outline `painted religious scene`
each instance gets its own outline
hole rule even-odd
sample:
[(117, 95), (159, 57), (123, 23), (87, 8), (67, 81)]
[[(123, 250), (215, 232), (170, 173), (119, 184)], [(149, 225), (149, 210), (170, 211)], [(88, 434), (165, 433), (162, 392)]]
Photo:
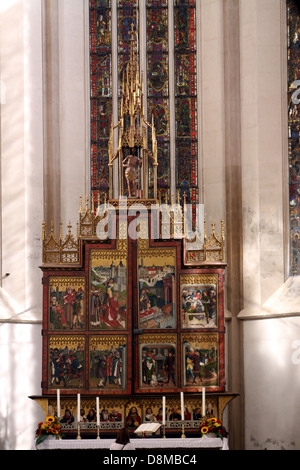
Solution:
[(125, 259), (114, 259), (107, 251), (102, 258), (102, 252), (93, 250), (91, 254), (90, 283), (90, 328), (102, 330), (124, 330), (126, 326), (127, 296), (127, 268)]
[[(139, 357), (140, 365), (140, 388), (154, 391), (161, 388), (166, 390), (177, 388), (177, 365), (176, 342), (176, 337), (167, 338), (160, 334), (156, 339), (152, 335), (150, 338), (144, 337), (139, 337), (140, 343)], [(148, 342), (144, 343), (148, 338)]]
[(89, 379), (89, 388), (92, 389), (111, 391), (117, 391), (124, 390), (126, 386), (127, 337), (123, 336), (109, 336), (104, 335), (100, 337), (90, 337), (90, 347), (89, 358), (90, 362)]
[(182, 328), (194, 328), (198, 329), (211, 328), (218, 328), (218, 313), (217, 290), (217, 276), (201, 275), (196, 275), (194, 276), (182, 276), (180, 289), (181, 295), (181, 324)]
[(85, 370), (84, 366), (85, 362), (85, 338), (82, 336), (54, 336), (54, 335), (49, 338), (48, 351), (48, 385), (49, 389), (84, 389), (84, 378)]
[(142, 259), (139, 268), (139, 327), (143, 329), (170, 329), (176, 327), (176, 303), (175, 280), (175, 266), (159, 264), (157, 261), (155, 265), (144, 265), (144, 259)]
[(86, 317), (85, 310), (85, 278), (67, 277), (52, 277), (49, 282), (49, 296), (50, 300), (49, 305), (49, 328), (52, 330), (82, 330), (85, 326), (85, 321)]
[(184, 336), (182, 340), (182, 367), (183, 385), (186, 387), (219, 387), (219, 355), (218, 334), (203, 334), (188, 336)]

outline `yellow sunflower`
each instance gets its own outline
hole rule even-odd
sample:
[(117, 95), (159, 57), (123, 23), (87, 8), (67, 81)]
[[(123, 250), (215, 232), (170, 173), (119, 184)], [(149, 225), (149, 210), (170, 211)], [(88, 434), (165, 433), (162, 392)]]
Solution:
[(49, 416), (46, 418), (46, 422), (48, 423), (52, 423), (55, 422), (55, 418), (53, 416)]
[(201, 429), (201, 433), (204, 434), (208, 433), (208, 427), (207, 426), (203, 426)]

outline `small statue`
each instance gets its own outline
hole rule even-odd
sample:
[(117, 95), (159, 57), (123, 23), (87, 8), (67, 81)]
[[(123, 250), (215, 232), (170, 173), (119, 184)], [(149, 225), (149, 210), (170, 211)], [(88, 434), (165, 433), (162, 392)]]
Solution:
[(138, 170), (142, 165), (142, 159), (134, 154), (130, 154), (124, 159), (122, 163), (124, 168), (125, 168), (125, 175), (127, 183), (128, 189), (128, 193), (129, 197), (133, 197), (136, 196), (137, 188)]

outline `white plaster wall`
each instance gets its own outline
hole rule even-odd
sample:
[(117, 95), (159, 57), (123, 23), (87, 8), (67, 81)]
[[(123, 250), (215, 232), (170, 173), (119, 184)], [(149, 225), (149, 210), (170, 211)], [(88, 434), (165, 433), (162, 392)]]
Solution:
[(245, 333), (244, 337), (245, 343), (244, 357), (245, 363), (245, 386), (246, 420), (245, 426), (247, 450), (259, 450), (263, 449), (276, 450), (300, 450), (300, 440), (298, 428), (300, 409), (299, 398), (300, 386), (300, 317), (294, 318), (285, 318), (247, 321), (245, 325)]
[(243, 222), (244, 310), (238, 316), (244, 320), (244, 369), (246, 449), (300, 449), (297, 426), (299, 387), (299, 365), (292, 361), (294, 342), (300, 338), (300, 319), (296, 316), (281, 318), (282, 314), (300, 314), (299, 301), (296, 296), (295, 282), (286, 281), (286, 259), (288, 247), (285, 238), (286, 204), (288, 187), (286, 176), (288, 157), (286, 144), (287, 134), (285, 28), (285, 2), (281, 0), (240, 0), (241, 67), (242, 153)]
[[(41, 263), (41, 225), (43, 217), (43, 199), (42, 176), (43, 172), (42, 115), (41, 20), (40, 0), (8, 0), (0, 3), (0, 79), (5, 85), (5, 99), (1, 106), (0, 118), (1, 132), (1, 211), (0, 216), (2, 237), (0, 251), (1, 261), (1, 303), (0, 320), (26, 321), (30, 324), (0, 323), (0, 354), (1, 358), (0, 381), (0, 448), (5, 450), (26, 449), (33, 448), (35, 428), (41, 417), (41, 409), (27, 396), (41, 393), (41, 307), (42, 303), (41, 274), (39, 267)], [(10, 273), (9, 277), (2, 278), (5, 273)]]
[[(3, 282), (2, 287), (23, 307), (27, 319), (41, 319), (41, 285), (41, 273), (40, 269), (42, 252), (41, 233), (43, 218), (43, 88), (41, 0), (8, 0), (0, 4), (0, 78), (5, 87), (5, 104), (1, 104), (1, 169), (2, 223), (2, 273), (11, 273)], [(61, 209), (64, 235), (71, 220), (75, 235), (78, 216), (80, 195), (84, 196), (89, 193), (89, 127), (88, 113), (89, 107), (88, 84), (88, 35), (87, 1), (83, 0), (63, 0), (59, 5), (59, 57), (55, 58), (59, 64), (60, 133), (61, 191)]]
[(240, 0), (241, 66), (242, 154), (243, 220), (244, 294), (245, 308), (263, 304), (283, 283), (285, 279), (283, 225), (284, 215), (283, 176), (284, 160), (288, 166), (288, 156), (283, 154), (283, 145), (284, 127), (287, 123), (282, 105), (282, 95), (286, 88), (285, 75), (282, 66), (282, 46), (281, 42), (282, 18), (282, 0)]
[(41, 291), (37, 287), (41, 286), (41, 272), (39, 268), (41, 261), (41, 225), (43, 216), (42, 159), (42, 104), (41, 91), (42, 85), (41, 62), (41, 35), (40, 0), (10, 0), (0, 5), (0, 52), (1, 64), (0, 69), (1, 79), (5, 86), (5, 103), (1, 105), (1, 189), (2, 205), (1, 209), (2, 235), (1, 255), (2, 259), (2, 273), (11, 273), (3, 281), (2, 286), (11, 297), (22, 306), (25, 318), (35, 320), (41, 319)]
[(41, 325), (11, 324), (0, 323), (0, 353), (1, 361), (0, 384), (0, 450), (30, 450), (34, 448), (35, 440), (35, 432), (38, 423), (44, 419), (44, 415), (40, 406), (28, 397), (41, 394), (41, 383), (42, 365), (41, 356), (42, 346)]
[[(1, 101), (0, 125), (1, 129), (0, 156), (1, 160), (0, 237), (0, 270), (0, 355), (1, 359), (0, 378), (0, 448), (8, 450), (30, 450), (34, 443), (34, 432), (38, 423), (44, 417), (40, 407), (27, 397), (41, 394), (42, 364), (42, 338), (41, 334), (42, 298), (41, 270), (42, 248), (41, 236), (43, 217), (43, 106), (42, 22), (41, 0), (6, 0), (0, 3), (0, 79), (5, 88), (5, 99)], [(85, 0), (64, 0), (60, 2), (61, 14), (60, 32), (61, 44), (59, 60), (60, 64), (61, 126), (61, 150), (62, 211), (64, 227), (71, 220), (75, 227), (78, 219), (79, 195), (86, 193), (86, 165), (88, 165), (86, 135), (86, 62), (84, 37), (86, 24), (84, 13)], [(10, 273), (9, 277), (1, 278), (5, 273)], [(16, 323), (4, 323), (8, 319)]]

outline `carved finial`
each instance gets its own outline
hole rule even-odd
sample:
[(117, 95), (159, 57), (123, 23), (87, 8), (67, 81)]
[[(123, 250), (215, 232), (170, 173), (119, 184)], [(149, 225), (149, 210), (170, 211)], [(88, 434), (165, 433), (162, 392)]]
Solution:
[(225, 221), (221, 220), (221, 235), (223, 243), (225, 239), (224, 228), (224, 222)]
[(82, 195), (80, 195), (80, 199), (79, 212), (80, 216), (82, 213)]
[(71, 232), (72, 226), (70, 221), (68, 226), (69, 234), (71, 234)]
[(45, 241), (46, 237), (46, 225), (45, 220), (42, 224), (42, 241)]
[(62, 239), (62, 222), (60, 222), (60, 233), (59, 236), (61, 242)]

